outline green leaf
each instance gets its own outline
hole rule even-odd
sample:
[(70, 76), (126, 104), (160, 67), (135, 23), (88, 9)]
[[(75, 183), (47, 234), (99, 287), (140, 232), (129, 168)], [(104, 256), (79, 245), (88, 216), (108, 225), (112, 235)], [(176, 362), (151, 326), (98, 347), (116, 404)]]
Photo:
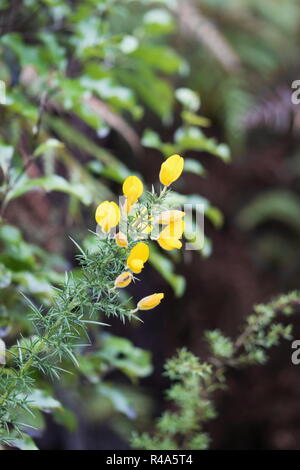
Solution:
[(146, 31), (152, 34), (169, 34), (174, 30), (175, 26), (175, 22), (173, 17), (167, 10), (160, 8), (154, 8), (156, 9), (151, 9), (143, 16), (144, 27)]
[(64, 147), (64, 144), (58, 140), (53, 138), (49, 138), (43, 143), (38, 146), (35, 151), (34, 154), (36, 157), (46, 152), (47, 150), (52, 149), (60, 149)]
[(101, 175), (111, 180), (116, 182), (121, 183), (129, 176), (133, 173), (132, 172), (124, 166), (113, 164), (112, 165), (108, 165), (102, 168), (101, 172)]
[(205, 214), (206, 216), (212, 223), (217, 229), (221, 228), (224, 222), (224, 217), (222, 213), (218, 208), (214, 206), (210, 206), (206, 211)]
[(7, 269), (5, 265), (1, 263), (0, 266), (0, 289), (3, 289), (7, 287), (11, 284), (12, 276), (12, 275), (11, 271)]
[(15, 187), (9, 191), (7, 199), (9, 201), (17, 198), (30, 191), (37, 190), (43, 190), (47, 192), (56, 191), (63, 192), (70, 195), (74, 196), (87, 206), (92, 202), (92, 198), (90, 193), (85, 186), (79, 183), (71, 183), (62, 177), (57, 175), (50, 175), (44, 177), (32, 179), (24, 179)]
[(165, 143), (160, 140), (160, 138), (159, 134), (154, 131), (150, 129), (146, 129), (143, 135), (142, 140), (142, 144), (146, 147), (154, 148), (161, 151), (165, 157), (167, 157), (174, 153), (178, 152), (178, 146), (174, 144), (169, 143)]
[(60, 408), (56, 408), (54, 409), (52, 414), (53, 418), (57, 423), (63, 425), (69, 432), (73, 432), (76, 431), (77, 427), (78, 424), (76, 415), (70, 410), (62, 407)]
[(170, 48), (166, 46), (162, 46), (146, 44), (141, 44), (132, 54), (132, 56), (140, 59), (147, 63), (152, 67), (160, 70), (164, 72), (169, 74), (173, 73), (178, 72), (183, 62), (181, 58)]
[(285, 224), (300, 233), (300, 221), (299, 217), (300, 205), (300, 198), (291, 192), (282, 190), (265, 191), (257, 197), (256, 197), (245, 206), (241, 211), (238, 217), (238, 223), (243, 229), (250, 230), (254, 228), (258, 225), (267, 221), (276, 220)]
[(0, 166), (2, 170), (4, 175), (6, 175), (10, 165), (14, 152), (14, 151), (13, 147), (0, 142)]
[(124, 177), (128, 176), (129, 171), (125, 165), (123, 164), (107, 150), (96, 144), (82, 133), (75, 130), (61, 119), (55, 118), (47, 118), (49, 125), (65, 140), (71, 145), (73, 145), (82, 149), (105, 165), (103, 169), (104, 173), (106, 166), (108, 174), (111, 174), (109, 169), (114, 168), (112, 177), (121, 182), (123, 181)]
[(151, 357), (149, 352), (136, 347), (127, 339), (112, 335), (106, 334), (104, 336), (103, 347), (99, 354), (100, 357), (106, 361), (112, 366), (120, 370), (131, 378), (148, 376), (152, 371), (152, 367), (150, 361)]
[(121, 50), (124, 54), (129, 54), (133, 52), (138, 48), (139, 43), (138, 38), (132, 35), (125, 35), (122, 39), (119, 45), (119, 46)]
[(216, 156), (222, 159), (227, 164), (230, 160), (230, 152), (229, 147), (225, 144), (218, 144), (215, 139), (206, 137), (202, 131), (197, 127), (189, 126), (191, 127), (182, 127), (178, 129), (175, 134), (175, 142), (177, 146), (180, 151), (193, 150), (204, 151)]
[(49, 393), (43, 390), (39, 389), (35, 389), (31, 394), (27, 396), (28, 401), (30, 402), (29, 404), (30, 408), (36, 408), (40, 410), (47, 411), (55, 409), (61, 409), (62, 407), (61, 403), (56, 399), (52, 397)]
[(153, 110), (159, 116), (166, 120), (170, 119), (174, 98), (171, 86), (166, 80), (159, 78), (150, 67), (145, 67), (145, 63), (138, 61), (135, 62), (134, 72), (120, 69), (115, 72), (122, 83), (135, 91), (149, 108)]
[(108, 399), (112, 404), (115, 409), (120, 412), (126, 416), (130, 419), (134, 419), (136, 417), (136, 413), (134, 409), (129, 402), (126, 396), (120, 391), (116, 388), (111, 385), (107, 384), (102, 384), (98, 386), (98, 390), (100, 394)]
[(7, 441), (10, 446), (15, 447), (21, 450), (28, 450), (26, 451), (38, 450), (38, 449), (31, 437), (24, 433), (22, 433), (19, 437), (15, 437), (11, 438), (10, 435)]
[(18, 421), (20, 428), (25, 432), (29, 430), (29, 429), (33, 429), (35, 433), (39, 435), (45, 430), (46, 426), (45, 418), (42, 412), (37, 408), (30, 409), (26, 402), (26, 406), (31, 412), (26, 411), (22, 409), (17, 413), (16, 420)]
[[(24, 94), (19, 90), (18, 89), (7, 91), (7, 102), (6, 106), (8, 110), (12, 113), (16, 113), (21, 116), (29, 120), (32, 125), (35, 124), (38, 118), (38, 108), (31, 103)], [(15, 122), (17, 123), (17, 119)]]
[(191, 112), (196, 112), (200, 109), (201, 103), (200, 98), (197, 93), (192, 90), (188, 88), (179, 88), (175, 91), (175, 95), (178, 101)]
[(205, 334), (206, 339), (213, 354), (220, 357), (229, 358), (233, 356), (234, 350), (234, 346), (230, 338), (224, 336), (220, 330), (214, 330), (212, 331), (207, 331)]
[(207, 118), (203, 116), (200, 116), (192, 112), (186, 110), (181, 113), (181, 115), (182, 119), (188, 124), (194, 126), (204, 127), (208, 127), (211, 125), (211, 121)]
[(161, 149), (162, 143), (160, 139), (159, 134), (154, 131), (150, 129), (146, 129), (144, 132), (141, 142), (145, 147), (155, 148), (159, 150)]
[(0, 237), (5, 243), (9, 243), (18, 244), (22, 241), (22, 236), (20, 231), (18, 228), (11, 225), (5, 224), (7, 225), (1, 225), (0, 228)]
[(206, 175), (206, 171), (202, 164), (196, 160), (192, 159), (185, 159), (184, 166), (184, 171), (189, 172), (202, 176)]

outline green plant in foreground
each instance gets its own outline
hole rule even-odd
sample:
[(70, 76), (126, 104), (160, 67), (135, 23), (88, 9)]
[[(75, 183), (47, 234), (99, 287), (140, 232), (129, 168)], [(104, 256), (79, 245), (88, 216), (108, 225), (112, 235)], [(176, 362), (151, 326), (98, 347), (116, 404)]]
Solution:
[[(143, 185), (136, 176), (129, 176), (123, 184), (124, 200), (120, 208), (115, 202), (104, 201), (97, 207), (96, 220), (102, 231), (94, 235), (98, 247), (92, 251), (84, 251), (75, 243), (80, 251), (78, 256), (80, 271), (78, 275), (66, 274), (63, 285), (57, 289), (52, 305), (46, 312), (38, 308), (27, 298), (31, 311), (28, 321), (34, 326), (34, 334), (19, 340), (7, 350), (3, 340), (0, 345), (0, 442), (22, 448), (33, 448), (34, 444), (27, 433), (30, 428), (36, 425), (36, 410), (56, 409), (60, 404), (43, 389), (38, 388), (39, 377), (47, 375), (55, 380), (70, 367), (70, 361), (89, 378), (98, 373), (96, 367), (93, 371), (88, 361), (90, 345), (89, 329), (105, 326), (99, 319), (99, 315), (116, 316), (122, 321), (134, 319), (141, 320), (136, 315), (139, 310), (149, 310), (158, 305), (164, 297), (163, 293), (152, 294), (140, 300), (134, 310), (129, 301), (119, 291), (136, 280), (136, 275), (140, 274), (149, 256), (148, 239), (156, 240), (165, 251), (181, 247), (180, 239), (184, 228), (184, 212), (174, 209), (174, 202), (168, 186), (179, 177), (183, 169), (183, 158), (173, 155), (162, 165), (160, 180), (165, 186), (159, 193), (143, 191)], [(216, 416), (213, 400), (213, 392), (226, 387), (226, 370), (230, 367), (239, 367), (252, 364), (263, 364), (267, 359), (266, 350), (279, 342), (280, 338), (291, 339), (291, 326), (277, 322), (276, 317), (280, 314), (291, 315), (300, 308), (300, 294), (296, 292), (282, 296), (270, 303), (256, 306), (253, 314), (248, 317), (243, 331), (234, 342), (217, 330), (206, 332), (206, 339), (211, 353), (205, 363), (184, 348), (166, 363), (165, 373), (173, 383), (166, 396), (175, 405), (158, 419), (154, 434), (135, 434), (132, 441), (133, 448), (156, 449), (204, 449), (208, 447), (210, 438), (204, 431), (204, 422)], [(105, 397), (113, 392), (109, 387), (97, 387)], [(102, 356), (100, 351), (93, 356), (96, 361)], [(118, 226), (120, 231), (113, 234), (113, 230)], [(26, 416), (33, 417), (30, 425)], [(124, 217), (127, 224), (127, 231), (124, 225)]]
[[(80, 251), (78, 258), (81, 269), (78, 276), (66, 273), (64, 282), (61, 288), (57, 288), (52, 305), (47, 312), (38, 308), (27, 298), (31, 310), (29, 321), (34, 326), (35, 334), (27, 338), (22, 338), (6, 352), (4, 341), (1, 342), (0, 383), (0, 442), (24, 448), (24, 440), (28, 443), (29, 437), (25, 434), (30, 425), (20, 419), (25, 412), (34, 417), (33, 408), (37, 408), (36, 399), (37, 372), (57, 380), (64, 370), (60, 364), (68, 360), (79, 367), (79, 357), (85, 353), (85, 347), (90, 345), (88, 330), (89, 325), (106, 326), (99, 319), (99, 314), (118, 317), (122, 321), (139, 318), (134, 314), (140, 310), (149, 310), (158, 305), (164, 296), (164, 293), (155, 293), (140, 300), (135, 309), (130, 308), (128, 300), (119, 295), (119, 289), (127, 286), (142, 269), (149, 256), (148, 244), (139, 240), (148, 238), (150, 224), (151, 232), (157, 217), (165, 227), (156, 237), (159, 243), (164, 242), (167, 249), (182, 246), (178, 239), (182, 237), (184, 213), (176, 210), (167, 211), (169, 192), (168, 186), (182, 174), (184, 162), (180, 156), (173, 156), (163, 163), (160, 175), (161, 182), (165, 185), (159, 195), (153, 191), (144, 195), (146, 205), (142, 208), (136, 204), (143, 191), (143, 185), (137, 177), (131, 176), (126, 179), (123, 185), (125, 200), (124, 207), (120, 209), (116, 203), (104, 201), (97, 207), (95, 218), (102, 231), (96, 235), (98, 246), (97, 250), (90, 253), (84, 251), (76, 244)], [(128, 222), (127, 233), (114, 233), (110, 230), (118, 226), (123, 227), (121, 213)], [(49, 409), (49, 401), (44, 391), (40, 391), (42, 398), (39, 409)], [(175, 230), (179, 223), (181, 230)], [(169, 226), (171, 233), (165, 231)], [(80, 344), (83, 338), (86, 344)]]
[(226, 373), (229, 367), (242, 367), (246, 365), (263, 364), (267, 361), (266, 350), (279, 343), (280, 339), (291, 339), (292, 326), (277, 322), (277, 318), (280, 314), (288, 316), (300, 311), (300, 292), (293, 292), (287, 295), (283, 295), (268, 304), (261, 304), (254, 307), (254, 312), (247, 319), (242, 332), (235, 341), (223, 335), (221, 331), (217, 330), (206, 332), (206, 338), (211, 355), (205, 362), (201, 362), (198, 357), (185, 349), (178, 351), (177, 355), (167, 361), (165, 368), (165, 375), (172, 381), (172, 385), (167, 391), (167, 398), (172, 404), (171, 409), (164, 412), (157, 422), (153, 433), (135, 434), (132, 441), (132, 448), (153, 450), (186, 449), (207, 449), (211, 439), (204, 430), (204, 426), (207, 421), (217, 416), (213, 400), (215, 390), (226, 388)]

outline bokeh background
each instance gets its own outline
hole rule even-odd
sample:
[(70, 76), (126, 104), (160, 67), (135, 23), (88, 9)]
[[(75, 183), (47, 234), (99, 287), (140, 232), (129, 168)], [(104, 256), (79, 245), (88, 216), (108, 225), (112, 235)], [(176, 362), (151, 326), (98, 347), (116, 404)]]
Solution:
[[(0, 79), (6, 83), (7, 101), (0, 108), (0, 141), (2, 176), (5, 183), (5, 169), (26, 176), (2, 211), (0, 232), (1, 252), (1, 332), (13, 321), (6, 341), (13, 342), (19, 332), (29, 333), (24, 303), (19, 298), (19, 289), (46, 306), (51, 302), (51, 284), (59, 282), (65, 269), (76, 269), (76, 247), (70, 242), (69, 235), (87, 248), (92, 242), (88, 230), (95, 230), (94, 209), (101, 200), (118, 196), (124, 177), (134, 171), (150, 186), (156, 182), (163, 157), (178, 152), (189, 160), (188, 169), (173, 189), (185, 195), (196, 195), (207, 200), (204, 248), (179, 255), (157, 253), (143, 273), (143, 281), (129, 290), (134, 299), (152, 292), (166, 292), (165, 302), (156, 310), (145, 314), (143, 326), (111, 321), (110, 333), (130, 340), (135, 346), (151, 352), (154, 367), (152, 373), (146, 364), (133, 381), (117, 366), (108, 371), (105, 380), (124, 395), (108, 398), (104, 388), (91, 391), (87, 377), (54, 386), (57, 395), (70, 411), (64, 426), (50, 415), (43, 416), (45, 430), (34, 435), (41, 449), (126, 449), (128, 434), (133, 427), (150, 430), (153, 419), (165, 409), (164, 391), (169, 383), (162, 375), (164, 361), (183, 345), (204, 359), (207, 353), (203, 339), (204, 330), (219, 328), (232, 338), (239, 333), (244, 318), (256, 303), (267, 301), (276, 294), (298, 288), (300, 281), (300, 154), (299, 150), (300, 106), (292, 103), (292, 81), (299, 79), (300, 5), (298, 0), (177, 0), (154, 1), (74, 0), (0, 0)], [(212, 448), (221, 449), (300, 449), (300, 368), (291, 364), (291, 345), (287, 342), (272, 350), (269, 364), (229, 372), (228, 390), (216, 395), (218, 417), (206, 426), (212, 437)], [(294, 337), (300, 338), (299, 320), (294, 318)]]

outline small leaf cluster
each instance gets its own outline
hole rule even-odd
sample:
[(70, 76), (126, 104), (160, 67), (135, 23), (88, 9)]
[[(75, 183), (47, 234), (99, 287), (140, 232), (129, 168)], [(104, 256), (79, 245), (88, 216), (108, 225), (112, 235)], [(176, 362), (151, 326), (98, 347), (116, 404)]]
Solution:
[(168, 410), (157, 420), (155, 436), (145, 433), (140, 435), (135, 434), (132, 441), (132, 446), (135, 448), (151, 450), (190, 449), (206, 449), (209, 444), (209, 438), (206, 433), (202, 431), (202, 423), (216, 416), (213, 404), (206, 398), (204, 392), (211, 382), (212, 378), (212, 366), (207, 363), (201, 363), (197, 357), (185, 349), (180, 349), (176, 356), (167, 361), (165, 368), (165, 375), (171, 379), (173, 383), (167, 392), (167, 399), (172, 402), (175, 410)]
[(211, 440), (204, 429), (204, 425), (208, 420), (217, 417), (214, 405), (214, 391), (226, 388), (226, 373), (230, 367), (242, 367), (255, 364), (264, 364), (267, 359), (266, 350), (278, 344), (281, 339), (291, 340), (292, 327), (276, 321), (276, 317), (280, 315), (289, 316), (300, 311), (300, 292), (296, 291), (286, 295), (282, 295), (269, 303), (255, 306), (252, 314), (248, 316), (241, 333), (235, 341), (227, 337), (219, 330), (209, 331), (204, 334), (211, 355), (206, 362), (201, 362), (199, 358), (185, 349), (178, 351), (176, 355), (167, 361), (165, 367), (165, 373), (172, 383), (166, 394), (167, 400), (172, 404), (161, 416), (157, 421), (153, 433), (134, 434), (132, 441), (133, 448), (153, 450), (168, 450), (207, 449)]
[(74, 350), (78, 348), (79, 340), (85, 337), (85, 342), (89, 343), (87, 328), (90, 323), (102, 324), (98, 322), (99, 314), (114, 315), (124, 321), (128, 311), (121, 303), (116, 292), (111, 289), (115, 276), (122, 269), (124, 262), (124, 256), (121, 251), (112, 240), (99, 240), (99, 248), (96, 254), (83, 253), (78, 257), (82, 269), (78, 277), (66, 274), (64, 283), (61, 288), (57, 288), (51, 308), (46, 313), (42, 308), (38, 308), (27, 298), (30, 307), (29, 322), (34, 326), (34, 335), (28, 338), (23, 338), (7, 351), (7, 363), (5, 367), (0, 368), (0, 441), (9, 442), (10, 435), (14, 436), (23, 429), (22, 424), (18, 422), (17, 418), (21, 409), (31, 413), (31, 403), (29, 397), (35, 386), (34, 376), (36, 372), (48, 375), (57, 380), (62, 370), (60, 365), (63, 360), (69, 360), (78, 365)]
[(246, 320), (243, 332), (236, 341), (235, 346), (235, 356), (230, 363), (235, 366), (250, 364), (262, 364), (266, 362), (268, 358), (266, 351), (272, 347), (279, 344), (280, 339), (291, 340), (292, 336), (292, 325), (276, 321), (278, 316), (286, 317), (296, 313), (300, 310), (300, 291), (294, 291), (278, 297), (269, 303), (256, 305), (252, 314)]

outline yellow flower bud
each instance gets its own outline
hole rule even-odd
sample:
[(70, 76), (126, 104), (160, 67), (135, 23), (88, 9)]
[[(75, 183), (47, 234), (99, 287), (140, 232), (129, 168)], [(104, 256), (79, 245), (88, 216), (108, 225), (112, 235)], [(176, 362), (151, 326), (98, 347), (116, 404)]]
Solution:
[(179, 178), (183, 170), (184, 166), (184, 159), (180, 156), (176, 154), (171, 156), (161, 165), (161, 168), (159, 176), (160, 180), (163, 185), (168, 186)]
[(164, 297), (164, 293), (156, 293), (149, 296), (145, 297), (138, 302), (137, 307), (138, 310), (149, 310), (154, 308), (158, 305), (159, 305), (161, 301)]
[(133, 272), (136, 274), (139, 274), (142, 270), (144, 266), (144, 262), (142, 260), (135, 258), (128, 257), (127, 262), (127, 267)]
[(119, 223), (120, 219), (120, 210), (118, 206), (115, 202), (105, 201), (98, 205), (96, 210), (95, 217), (96, 221), (101, 227), (104, 232), (108, 232)]
[(182, 220), (177, 220), (177, 221), (169, 223), (160, 233), (159, 237), (167, 239), (168, 238), (181, 238), (184, 231), (185, 226), (185, 222)]
[(182, 246), (182, 242), (179, 240), (182, 236), (185, 226), (185, 222), (181, 220), (176, 221), (171, 223), (162, 230), (157, 240), (157, 241), (162, 248), (169, 251), (173, 249), (180, 249)]
[(135, 273), (140, 273), (144, 266), (144, 263), (148, 260), (149, 256), (149, 248), (147, 244), (143, 242), (138, 242), (131, 250), (129, 256), (127, 260), (127, 265), (129, 269)]
[(148, 260), (149, 256), (149, 248), (147, 244), (143, 242), (139, 242), (131, 249), (130, 254), (131, 257), (140, 259), (144, 262), (146, 262)]
[(174, 249), (180, 249), (182, 246), (182, 242), (176, 238), (167, 238), (169, 239), (158, 238), (157, 243), (165, 250), (170, 251)]
[(135, 176), (130, 176), (125, 179), (125, 180), (123, 184), (123, 192), (126, 197), (129, 204), (128, 205), (130, 206), (135, 203), (137, 202), (138, 198), (142, 195), (143, 191), (143, 184), (139, 178)]
[(128, 286), (131, 282), (133, 277), (131, 273), (129, 272), (122, 272), (115, 280), (115, 284), (114, 282), (115, 287), (120, 288), (124, 288)]
[(116, 244), (120, 247), (127, 247), (128, 245), (128, 241), (126, 235), (121, 232), (119, 232), (115, 235), (114, 239), (115, 237)]
[(180, 220), (185, 216), (185, 212), (178, 210), (169, 210), (162, 212), (158, 217), (158, 223), (163, 224), (163, 225), (172, 223)]

